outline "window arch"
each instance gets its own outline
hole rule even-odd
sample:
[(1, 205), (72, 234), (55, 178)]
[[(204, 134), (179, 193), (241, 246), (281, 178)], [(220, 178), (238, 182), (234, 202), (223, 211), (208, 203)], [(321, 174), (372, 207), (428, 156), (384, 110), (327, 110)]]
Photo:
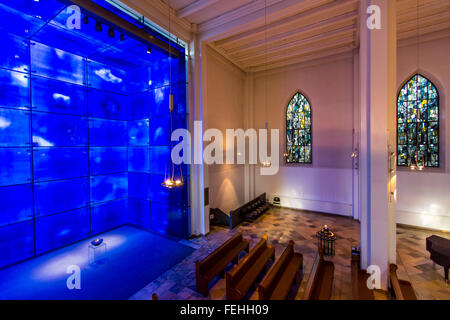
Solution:
[(398, 166), (410, 166), (439, 167), (439, 94), (432, 82), (420, 74), (416, 74), (402, 87), (398, 96), (397, 111), (397, 143), (398, 155), (397, 162)]
[(305, 96), (299, 92), (297, 92), (288, 104), (286, 116), (286, 143), (287, 157), (286, 159), (287, 163), (312, 163), (312, 138), (311, 140), (312, 132), (311, 130), (312, 126), (312, 120), (311, 105)]

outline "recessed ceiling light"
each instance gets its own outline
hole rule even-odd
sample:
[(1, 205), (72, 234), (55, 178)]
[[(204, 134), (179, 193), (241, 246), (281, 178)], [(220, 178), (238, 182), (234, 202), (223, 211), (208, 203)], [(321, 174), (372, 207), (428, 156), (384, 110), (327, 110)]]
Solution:
[(152, 50), (151, 47), (148, 47), (147, 52), (149, 54), (151, 54)]

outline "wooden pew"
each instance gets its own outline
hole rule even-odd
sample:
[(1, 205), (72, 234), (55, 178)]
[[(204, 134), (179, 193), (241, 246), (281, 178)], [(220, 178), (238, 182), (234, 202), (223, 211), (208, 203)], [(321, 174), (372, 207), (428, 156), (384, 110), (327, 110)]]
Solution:
[(311, 273), (309, 277), (304, 296), (304, 300), (330, 300), (331, 298), (334, 275), (334, 264), (330, 261), (325, 261), (323, 257), (323, 250), (319, 250), (318, 254), (313, 265)]
[(374, 292), (367, 287), (367, 280), (370, 275), (364, 270), (360, 269), (360, 254), (352, 254), (351, 261), (351, 268), (352, 290), (352, 300), (375, 300)]
[(239, 300), (243, 299), (249, 290), (255, 283), (259, 274), (263, 271), (270, 259), (275, 260), (275, 250), (273, 246), (268, 245), (267, 238), (267, 234), (261, 240), (239, 264), (234, 267), (231, 271), (226, 273), (226, 292), (227, 300)]
[(391, 289), (391, 294), (398, 300), (417, 300), (417, 297), (411, 284), (409, 281), (399, 280), (397, 276), (397, 272), (398, 266), (394, 264), (390, 264), (389, 268), (389, 272)]
[(243, 251), (249, 252), (249, 241), (243, 238), (242, 233), (237, 233), (213, 252), (201, 261), (196, 261), (196, 285), (197, 291), (207, 297), (209, 291), (208, 286), (211, 281), (219, 275), (223, 276), (226, 268), (231, 262), (237, 263), (239, 254)]
[(291, 240), (281, 256), (270, 269), (258, 288), (259, 296), (259, 300), (286, 300), (293, 284), (297, 277), (298, 273), (303, 267), (303, 258), (302, 254), (294, 252), (294, 241)]

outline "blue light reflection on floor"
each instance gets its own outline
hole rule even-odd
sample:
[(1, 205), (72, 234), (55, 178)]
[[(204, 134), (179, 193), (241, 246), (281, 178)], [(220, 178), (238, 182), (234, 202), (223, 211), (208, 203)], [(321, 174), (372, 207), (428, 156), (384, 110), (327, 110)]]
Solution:
[[(89, 239), (66, 247), (0, 271), (0, 299), (63, 300), (81, 299), (86, 300), (94, 299), (111, 300), (127, 299), (163, 273), (192, 253), (194, 249), (163, 237), (129, 226), (125, 226), (101, 235), (107, 245), (107, 257), (104, 262), (93, 265), (89, 265), (88, 254)], [(70, 265), (78, 265), (81, 269), (81, 290), (68, 290), (66, 282), (70, 274), (65, 273)]]

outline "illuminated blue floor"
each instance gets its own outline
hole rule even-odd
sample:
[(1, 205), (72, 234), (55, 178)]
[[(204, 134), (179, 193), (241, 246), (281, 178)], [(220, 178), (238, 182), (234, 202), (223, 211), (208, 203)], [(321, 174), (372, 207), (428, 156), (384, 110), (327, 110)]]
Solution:
[[(127, 299), (163, 273), (192, 253), (194, 249), (163, 237), (129, 226), (125, 226), (101, 235), (107, 245), (107, 256), (105, 261), (90, 266), (88, 259), (88, 247), (90, 239), (75, 244), (0, 271), (0, 299), (35, 299), (39, 300), (56, 299)], [(66, 283), (70, 274), (66, 273), (67, 267), (72, 265), (78, 265), (81, 269), (81, 290), (68, 290)]]

